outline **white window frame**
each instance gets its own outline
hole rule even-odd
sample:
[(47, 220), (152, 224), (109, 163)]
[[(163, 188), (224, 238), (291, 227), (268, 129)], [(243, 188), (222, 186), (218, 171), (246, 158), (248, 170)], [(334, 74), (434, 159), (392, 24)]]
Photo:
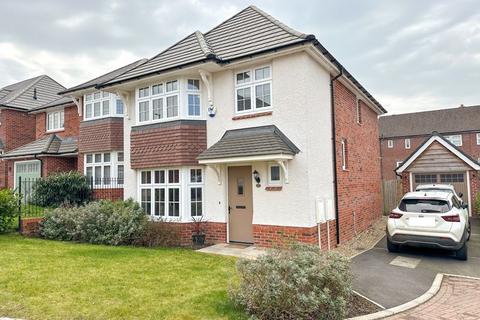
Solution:
[(476, 144), (479, 145), (480, 145), (480, 133), (476, 133)]
[[(136, 100), (136, 121), (137, 125), (142, 125), (161, 122), (166, 122), (174, 120), (180, 119), (182, 110), (181, 91), (181, 87), (182, 83), (181, 79), (170, 79), (168, 80), (156, 82), (150, 85), (141, 86), (136, 88), (135, 92)], [(168, 110), (167, 107), (167, 99), (176, 96), (177, 98), (178, 107), (177, 111), (177, 115), (172, 117), (167, 117)], [(162, 101), (162, 118), (153, 120), (153, 101), (159, 99)], [(148, 120), (140, 121), (140, 102), (148, 102)], [(175, 80), (177, 83), (177, 90), (167, 92), (167, 83), (174, 82)], [(145, 89), (143, 88), (148, 88), (149, 94), (143, 98), (139, 96), (140, 89)], [(153, 94), (153, 86), (161, 85), (163, 89), (162, 88), (162, 93)]]
[[(269, 163), (268, 166), (268, 170), (267, 174), (268, 178), (268, 185), (271, 186), (279, 186), (283, 185), (283, 176), (282, 169), (280, 165), (276, 163)], [(279, 169), (279, 180), (272, 180), (271, 172), (271, 168), (274, 167), (278, 167)]]
[(396, 168), (398, 168), (401, 164), (402, 166), (403, 161), (396, 161)]
[[(204, 172), (203, 168), (199, 167), (193, 167), (187, 169), (187, 178), (188, 176), (187, 184), (187, 189), (188, 209), (189, 217), (192, 218), (197, 218), (203, 216), (204, 216), (205, 212), (204, 210), (205, 204), (205, 200), (204, 195), (205, 197), (204, 181), (205, 179)], [(191, 189), (194, 189), (192, 188), (197, 188), (201, 189), (201, 215), (196, 215), (194, 216), (191, 210), (192, 201), (191, 196)], [(201, 170), (200, 174), (201, 176), (201, 181), (199, 182), (195, 181), (191, 182), (191, 171), (194, 170)]]
[[(248, 69), (239, 70), (234, 73), (234, 82), (235, 86), (234, 91), (234, 113), (239, 115), (269, 111), (273, 109), (274, 102), (273, 101), (273, 70), (271, 65), (267, 64), (253, 67)], [(270, 84), (270, 106), (266, 107), (258, 108), (256, 106), (256, 86), (266, 84)], [(237, 90), (242, 89), (247, 89), (250, 88), (251, 108), (252, 109), (239, 111), (237, 103), (238, 103)], [(270, 69), (270, 76), (264, 79), (258, 80), (255, 79), (255, 71), (263, 68), (267, 67)], [(237, 75), (245, 72), (250, 72), (250, 81), (246, 83), (237, 84)]]
[[(59, 109), (52, 111), (50, 111), (46, 113), (46, 132), (49, 133), (64, 131), (64, 108), (60, 109)], [(58, 115), (58, 126), (54, 127), (55, 122), (54, 117)], [(52, 123), (52, 127), (50, 128), (50, 118), (51, 116)]]
[(387, 140), (387, 148), (389, 148), (389, 149), (394, 147), (394, 141), (392, 139), (388, 139), (390, 140)]
[[(198, 118), (202, 117), (202, 100), (201, 96), (202, 86), (202, 82), (199, 78), (193, 77), (187, 77), (185, 80), (185, 93), (186, 91), (185, 98), (185, 113), (188, 118)], [(189, 95), (195, 95), (199, 97), (199, 105), (200, 111), (198, 115), (190, 115), (189, 112)], [(199, 81), (199, 89), (197, 90), (192, 90), (188, 88), (188, 81), (191, 80)]]
[(406, 138), (404, 141), (405, 147), (405, 149), (410, 149), (411, 147), (411, 142), (410, 138)]
[[(456, 134), (454, 135), (446, 135), (444, 136), (445, 138), (446, 139), (454, 145), (458, 147), (461, 147), (463, 145), (462, 136), (461, 134)], [(456, 139), (458, 139), (459, 144), (457, 144), (453, 141), (451, 141)]]
[[(123, 117), (125, 113), (117, 113), (117, 101), (119, 100), (123, 102), (119, 97), (112, 93), (101, 91), (96, 91), (91, 93), (83, 95), (83, 121), (89, 121), (94, 120), (111, 117)], [(109, 110), (108, 114), (103, 114), (103, 105), (104, 101), (109, 101)], [(94, 107), (95, 103), (100, 103), (100, 115), (95, 116), (94, 111)], [(91, 105), (91, 116), (87, 118), (87, 105)], [(95, 98), (95, 94), (100, 94), (99, 98)], [(127, 108), (124, 104), (123, 109)], [(87, 100), (89, 96), (91, 100)]]
[(341, 158), (342, 170), (345, 171), (346, 171), (348, 166), (347, 161), (347, 140), (342, 138), (341, 143)]
[[(93, 188), (106, 188), (110, 187), (114, 188), (118, 187), (122, 187), (125, 182), (125, 176), (120, 180), (118, 176), (118, 171), (119, 166), (123, 166), (124, 174), (125, 175), (125, 170), (124, 161), (119, 161), (119, 154), (123, 154), (123, 151), (107, 151), (103, 152), (97, 152), (84, 154), (84, 175), (87, 176), (87, 172), (90, 167), (91, 169), (93, 180)], [(110, 166), (110, 179), (117, 179), (117, 184), (113, 183), (105, 184), (105, 166)], [(101, 167), (101, 176), (97, 177), (95, 173), (95, 167)], [(95, 162), (95, 155), (101, 155), (101, 162)], [(105, 161), (105, 154), (110, 154), (110, 161)], [(88, 160), (89, 155), (92, 157), (92, 161), (90, 163)], [(100, 179), (100, 183), (97, 183), (98, 179)]]

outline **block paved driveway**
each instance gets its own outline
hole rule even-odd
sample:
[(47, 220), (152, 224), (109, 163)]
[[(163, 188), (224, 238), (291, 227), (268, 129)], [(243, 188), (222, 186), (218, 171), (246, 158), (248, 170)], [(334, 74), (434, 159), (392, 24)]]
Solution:
[(399, 253), (389, 253), (386, 248), (386, 238), (382, 239), (374, 248), (352, 259), (352, 270), (355, 277), (353, 285), (355, 290), (386, 308), (394, 307), (410, 301), (420, 296), (429, 290), (437, 273), (455, 274), (480, 278), (480, 219), (472, 219), (472, 235), (468, 245), (469, 261), (459, 261), (449, 252), (429, 249), (405, 248)]
[(438, 320), (436, 319), (449, 320), (454, 319), (473, 320), (479, 318), (480, 304), (480, 280), (467, 279), (458, 277), (452, 277), (448, 276), (443, 279), (441, 287), (437, 294), (425, 303), (403, 313), (387, 318), (389, 320)]

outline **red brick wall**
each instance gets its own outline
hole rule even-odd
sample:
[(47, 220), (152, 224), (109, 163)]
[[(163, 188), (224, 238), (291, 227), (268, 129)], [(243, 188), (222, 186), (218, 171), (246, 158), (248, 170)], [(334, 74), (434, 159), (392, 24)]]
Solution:
[(123, 196), (124, 192), (123, 193), (123, 188), (110, 188), (106, 189), (95, 189), (93, 193), (93, 198), (96, 200), (113, 200), (111, 201), (123, 200)]
[[(340, 242), (348, 241), (358, 233), (366, 229), (382, 214), (381, 189), (380, 148), (378, 138), (378, 115), (364, 103), (360, 100), (362, 120), (362, 124), (357, 124), (356, 117), (356, 96), (337, 80), (334, 84), (336, 134), (335, 138), (337, 154), (337, 171), (338, 201), (340, 236)], [(342, 170), (341, 139), (347, 139), (347, 170)]]
[(408, 172), (402, 172), (402, 190), (404, 194), (408, 192), (410, 192), (410, 177)]
[(24, 218), (21, 220), (20, 227), (20, 232), (22, 235), (29, 236), (37, 236), (39, 235), (40, 227), (40, 222), (44, 219), (42, 218)]
[(100, 151), (123, 150), (123, 118), (107, 118), (103, 119), (88, 121), (82, 121), (80, 124), (79, 147), (79, 153), (87, 153)]
[[(64, 130), (59, 132), (55, 132), (56, 135), (63, 137), (78, 137), (79, 133), (80, 121), (76, 105), (72, 105), (64, 108)], [(44, 112), (36, 114), (36, 139), (40, 138), (46, 134), (46, 116), (47, 112)]]
[(185, 122), (179, 121), (168, 125), (148, 125), (132, 130), (131, 137), (131, 167), (134, 169), (148, 168), (169, 165), (194, 165), (198, 164), (196, 158), (200, 153), (206, 149), (206, 125), (204, 121), (191, 121)]
[(35, 140), (35, 116), (25, 112), (5, 109), (1, 113), (1, 128), (0, 132), (1, 138), (5, 146), (5, 151), (9, 151), (19, 147)]
[[(389, 180), (396, 179), (396, 176), (393, 170), (396, 168), (396, 162), (405, 160), (417, 148), (429, 138), (428, 134), (423, 136), (399, 137), (380, 139), (382, 160), (382, 178), (385, 180)], [(463, 152), (469, 155), (473, 158), (477, 160), (480, 158), (480, 145), (476, 145), (476, 132), (465, 132), (463, 133), (448, 133), (448, 135), (455, 134), (462, 134), (462, 145), (460, 148)], [(405, 149), (405, 139), (410, 137), (411, 143), (411, 149)], [(387, 140), (393, 140), (394, 144), (393, 148), (387, 148)], [(479, 132), (480, 130), (480, 123), (479, 125)]]
[(470, 176), (471, 192), (471, 197), (472, 203), (470, 204), (472, 208), (472, 213), (475, 214), (480, 214), (476, 209), (476, 205), (477, 197), (480, 197), (480, 172), (471, 171), (469, 172)]

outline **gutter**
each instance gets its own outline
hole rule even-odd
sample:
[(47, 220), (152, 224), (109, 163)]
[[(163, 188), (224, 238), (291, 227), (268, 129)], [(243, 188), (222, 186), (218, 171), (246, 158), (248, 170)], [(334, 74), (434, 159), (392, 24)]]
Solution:
[(337, 245), (340, 244), (340, 229), (339, 220), (338, 197), (337, 172), (336, 133), (336, 126), (335, 107), (334, 86), (334, 82), (343, 75), (344, 71), (343, 67), (340, 66), (338, 74), (330, 80), (331, 109), (331, 126), (332, 134), (332, 156), (333, 174), (334, 196), (335, 210), (336, 232), (336, 239)]

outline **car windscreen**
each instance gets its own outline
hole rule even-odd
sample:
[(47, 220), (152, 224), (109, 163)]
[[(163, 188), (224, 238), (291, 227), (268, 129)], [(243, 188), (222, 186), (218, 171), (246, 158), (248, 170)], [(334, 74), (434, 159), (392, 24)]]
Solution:
[(400, 210), (405, 212), (426, 213), (445, 213), (449, 211), (450, 207), (447, 201), (442, 200), (428, 199), (403, 199), (400, 204), (399, 207)]

